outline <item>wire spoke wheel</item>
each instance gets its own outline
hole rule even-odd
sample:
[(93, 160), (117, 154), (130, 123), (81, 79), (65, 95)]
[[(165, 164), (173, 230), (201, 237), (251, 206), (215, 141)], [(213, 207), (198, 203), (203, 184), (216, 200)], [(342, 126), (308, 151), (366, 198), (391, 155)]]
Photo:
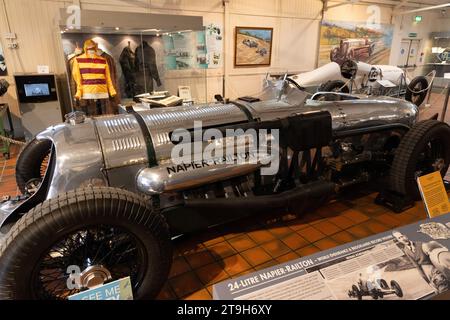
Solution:
[(69, 275), (66, 270), (70, 266), (78, 266), (81, 272), (80, 276), (93, 276), (82, 273), (90, 267), (96, 266), (106, 269), (111, 276), (112, 280), (118, 280), (130, 276), (134, 289), (138, 289), (143, 278), (142, 266), (146, 265), (145, 251), (139, 240), (133, 235), (122, 228), (104, 225), (80, 229), (71, 233), (55, 243), (48, 251), (44, 253), (32, 277), (34, 284), (34, 294), (37, 299), (65, 299), (87, 288), (85, 283), (79, 283), (82, 288), (72, 289), (67, 286)]
[(442, 172), (446, 168), (446, 164), (444, 148), (444, 142), (438, 137), (426, 143), (423, 151), (419, 155), (419, 160), (417, 163), (415, 173), (415, 178), (431, 173), (438, 171), (443, 175), (447, 172)]
[(0, 245), (0, 300), (67, 299), (71, 295), (130, 276), (134, 299), (154, 299), (159, 293), (168, 277), (172, 260), (172, 248), (169, 228), (164, 218), (148, 199), (122, 189), (89, 187), (68, 192), (35, 207), (15, 224)]

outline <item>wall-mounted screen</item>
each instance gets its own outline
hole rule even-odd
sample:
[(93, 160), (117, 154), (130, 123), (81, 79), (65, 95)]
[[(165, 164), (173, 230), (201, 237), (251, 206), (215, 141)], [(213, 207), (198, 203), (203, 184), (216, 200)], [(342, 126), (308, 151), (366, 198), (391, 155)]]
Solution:
[(56, 86), (55, 75), (32, 75), (16, 75), (15, 79), (19, 101), (22, 103), (36, 103), (43, 102), (54, 101), (58, 100)]
[(46, 83), (39, 83), (37, 84), (26, 84), (24, 85), (25, 93), (26, 97), (36, 97), (49, 96), (50, 94), (50, 89), (48, 84)]

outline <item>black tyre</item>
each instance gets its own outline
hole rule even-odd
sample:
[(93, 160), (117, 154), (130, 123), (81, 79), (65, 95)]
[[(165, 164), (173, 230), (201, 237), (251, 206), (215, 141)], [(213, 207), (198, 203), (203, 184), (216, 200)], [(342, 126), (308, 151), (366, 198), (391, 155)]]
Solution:
[(416, 179), (420, 176), (437, 171), (440, 171), (443, 177), (448, 170), (450, 162), (450, 126), (442, 122), (435, 120), (427, 120), (418, 123), (404, 136), (395, 154), (390, 173), (390, 189), (402, 195), (408, 196), (415, 200), (420, 200), (420, 193), (417, 186)]
[(391, 285), (391, 289), (394, 290), (396, 295), (401, 298), (402, 296), (403, 298), (403, 292), (399, 284), (394, 280), (393, 279), (390, 283)]
[(20, 220), (6, 236), (5, 240), (0, 246), (0, 299), (65, 299), (69, 296), (80, 292), (80, 288), (69, 288), (67, 284), (68, 277), (67, 270), (68, 266), (77, 266), (86, 280), (98, 275), (91, 273), (92, 266), (101, 270), (103, 275), (110, 273), (108, 280), (116, 280), (130, 276), (135, 299), (150, 299), (156, 297), (167, 278), (171, 266), (172, 254), (169, 229), (163, 216), (153, 209), (151, 203), (128, 191), (110, 188), (87, 188), (68, 192), (35, 207)]
[(418, 76), (413, 79), (407, 87), (405, 96), (405, 100), (409, 101), (413, 103), (417, 106), (420, 106), (423, 102), (427, 96), (428, 90), (424, 90), (429, 86), (428, 80), (423, 76)]
[(378, 282), (377, 280), (379, 287), (380, 285), (380, 288), (385, 290), (389, 289), (388, 282), (387, 284), (386, 280), (382, 279), (378, 279)]
[(318, 91), (323, 92), (335, 92), (350, 93), (349, 88), (343, 81), (339, 80), (331, 80), (333, 81), (328, 81), (320, 86), (318, 90)]
[(26, 186), (29, 181), (35, 179), (42, 179), (45, 173), (47, 165), (47, 161), (51, 150), (52, 144), (51, 140), (40, 140), (34, 139), (27, 144), (22, 151), (19, 156), (16, 165), (16, 181), (20, 191), (23, 193), (26, 193)]

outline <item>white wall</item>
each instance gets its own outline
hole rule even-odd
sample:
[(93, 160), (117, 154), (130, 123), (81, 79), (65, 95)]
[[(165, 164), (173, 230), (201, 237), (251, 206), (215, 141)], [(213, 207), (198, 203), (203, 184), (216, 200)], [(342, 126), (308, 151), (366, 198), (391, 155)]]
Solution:
[[(310, 0), (297, 1), (287, 0), (270, 1), (246, 0), (231, 1), (229, 19), (227, 31), (225, 58), (226, 58), (227, 83), (226, 92), (227, 97), (234, 98), (244, 95), (251, 95), (261, 91), (262, 82), (267, 72), (295, 72), (308, 71), (315, 67), (317, 57), (318, 35), (320, 24), (322, 5), (320, 1)], [(272, 63), (270, 67), (263, 67), (243, 68), (234, 66), (234, 31), (236, 26), (251, 26), (274, 27), (274, 37)]]
[[(10, 75), (7, 80), (12, 84), (12, 74), (22, 72), (35, 72), (37, 64), (50, 65), (51, 71), (61, 76), (66, 72), (58, 26), (59, 9), (74, 4), (80, 4), (82, 9), (127, 12), (139, 12), (203, 16), (205, 25), (212, 22), (220, 23), (226, 26), (224, 35), (225, 43), (225, 65), (223, 69), (206, 70), (207, 83), (203, 82), (206, 75), (202, 72), (171, 74), (170, 87), (176, 88), (177, 84), (190, 84), (198, 89), (199, 95), (204, 91), (210, 101), (216, 93), (222, 93), (223, 79), (226, 79), (225, 96), (232, 99), (240, 96), (255, 94), (261, 90), (262, 80), (267, 72), (298, 72), (312, 70), (316, 65), (320, 23), (322, 12), (322, 0), (230, 0), (225, 8), (221, 0), (5, 0), (0, 2), (0, 40), (3, 46)], [(265, 26), (274, 28), (273, 54), (271, 67), (239, 68), (234, 67), (234, 31), (236, 26)], [(391, 62), (395, 64), (401, 39), (410, 32), (417, 32), (421, 38), (428, 39), (429, 32), (434, 31), (449, 30), (448, 20), (438, 18), (425, 14), (422, 24), (415, 26), (410, 18), (404, 18), (402, 25), (392, 14), (392, 7), (381, 6), (381, 23), (397, 23), (395, 30), (391, 56)], [(325, 14), (324, 19), (350, 21), (365, 21), (371, 14), (367, 11), (368, 5), (354, 4), (346, 4), (328, 10)], [(4, 33), (9, 31), (8, 22), (12, 32), (17, 34), (19, 47), (16, 51), (8, 49)], [(14, 84), (9, 91), (8, 95), (0, 100), (10, 102), (13, 113), (19, 117)], [(329, 2), (330, 7), (337, 3)]]
[[(183, 73), (173, 74), (168, 86), (176, 88), (177, 83), (190, 84), (202, 91), (203, 86), (210, 102), (216, 93), (222, 93), (223, 79), (226, 78), (225, 95), (231, 99), (261, 91), (262, 80), (268, 71), (306, 71), (314, 68), (316, 61), (316, 52), (322, 5), (321, 0), (229, 0), (226, 11), (221, 0), (82, 0), (78, 1), (50, 0), (0, 0), (0, 37), (9, 71), (8, 81), (12, 83), (12, 74), (23, 72), (36, 72), (36, 65), (49, 65), (52, 72), (63, 76), (65, 68), (60, 35), (58, 27), (59, 9), (74, 4), (79, 4), (83, 10), (98, 10), (128, 12), (139, 12), (203, 16), (205, 25), (213, 22), (225, 25), (225, 65), (223, 69), (208, 70), (206, 87), (204, 80), (205, 76), (204, 72)], [(234, 31), (236, 26), (265, 26), (274, 28), (272, 67), (234, 68)], [(4, 33), (9, 31), (8, 20), (12, 32), (16, 33), (20, 49), (14, 50), (7, 49), (7, 41), (4, 37)], [(13, 113), (18, 116), (18, 108), (15, 99), (15, 87), (11, 86), (7, 96), (0, 99), (10, 103)]]
[[(325, 12), (324, 16), (324, 20), (348, 21), (351, 22), (365, 22), (369, 20), (373, 15), (373, 4), (362, 4), (354, 3), (350, 2), (346, 4), (343, 4), (342, 1), (338, 2), (334, 2), (330, 1), (328, 5), (329, 9)], [(392, 7), (384, 5), (376, 5), (379, 9), (380, 17), (380, 24), (390, 24), (392, 15)]]
[[(59, 73), (64, 72), (64, 64), (62, 52), (62, 46), (58, 44), (56, 35), (58, 32), (55, 21), (59, 8), (63, 6), (64, 2), (52, 1), (9, 0), (0, 2), (0, 41), (2, 45), (8, 69), (8, 75), (5, 79), (12, 85), (4, 97), (0, 98), (0, 102), (9, 104), (14, 117), (20, 117), (17, 103), (16, 90), (13, 79), (13, 73), (36, 72), (37, 65), (49, 65), (52, 72)], [(19, 45), (19, 49), (13, 50), (7, 48), (7, 41), (3, 35), (8, 32), (13, 32), (17, 34)]]

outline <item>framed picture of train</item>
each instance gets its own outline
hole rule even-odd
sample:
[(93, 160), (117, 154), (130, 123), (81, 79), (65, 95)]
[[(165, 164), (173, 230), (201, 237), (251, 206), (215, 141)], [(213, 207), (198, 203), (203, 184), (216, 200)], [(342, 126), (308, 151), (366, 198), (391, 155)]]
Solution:
[(271, 66), (273, 34), (273, 28), (247, 27), (236, 27), (235, 38), (235, 66), (238, 67), (265, 66)]

